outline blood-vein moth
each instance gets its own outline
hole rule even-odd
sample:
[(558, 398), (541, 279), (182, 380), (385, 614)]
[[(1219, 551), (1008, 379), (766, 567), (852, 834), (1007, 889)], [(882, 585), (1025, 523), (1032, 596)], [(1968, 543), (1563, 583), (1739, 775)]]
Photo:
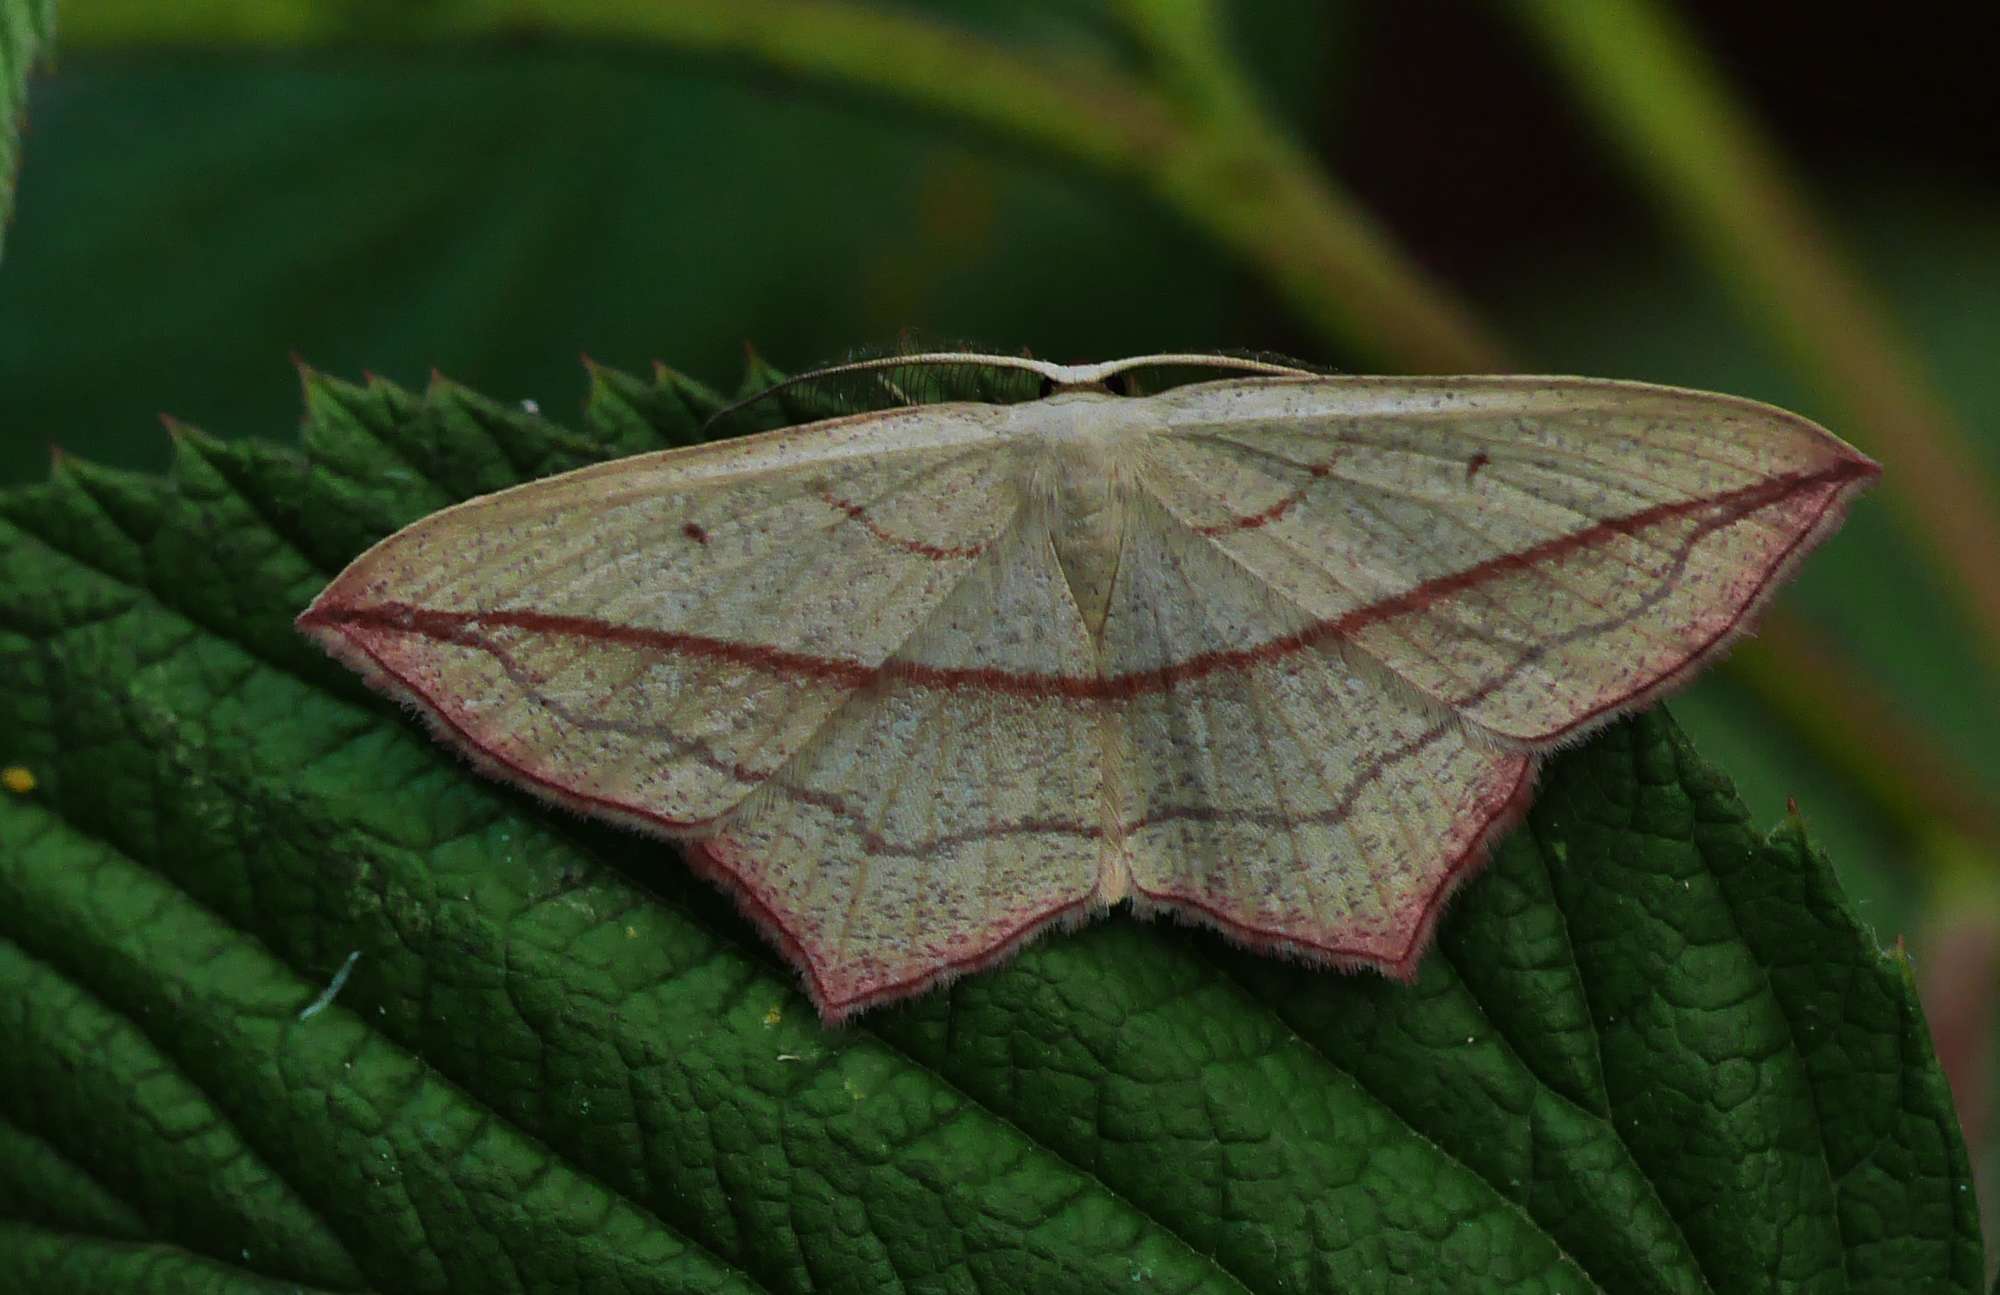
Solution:
[[(958, 365), (1040, 387), (1040, 398), (907, 405), (601, 464), (468, 501), (413, 523), (356, 559), (299, 618), (303, 630), (387, 692), (412, 704), (484, 770), (560, 803), (681, 842), (692, 865), (724, 884), (801, 970), (820, 1012), (834, 1019), (1000, 960), (1036, 933), (1121, 902), (1206, 923), (1248, 946), (1411, 977), (1446, 898), (1526, 806), (1538, 760), (1554, 746), (1683, 682), (1718, 655), (1879, 468), (1807, 419), (1743, 399), (1629, 382), (1543, 377), (1330, 377), (1257, 361), (1162, 355), (1084, 367), (953, 353), (842, 366), (893, 401), (914, 376)], [(1138, 396), (1140, 382), (1193, 366), (1209, 377)]]

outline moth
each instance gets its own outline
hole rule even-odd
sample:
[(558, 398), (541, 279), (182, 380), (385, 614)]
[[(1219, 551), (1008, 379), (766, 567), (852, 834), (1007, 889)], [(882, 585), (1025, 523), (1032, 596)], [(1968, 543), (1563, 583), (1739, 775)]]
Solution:
[[(887, 408), (604, 463), (461, 503), (407, 526), (358, 557), (298, 619), (302, 631), (422, 716), (481, 769), (562, 805), (679, 842), (689, 864), (727, 888), (791, 961), (829, 1022), (997, 962), (1037, 934), (1119, 905), (1205, 924), (1246, 945), (1334, 967), (1412, 977), (1445, 902), (1528, 805), (1538, 762), (1553, 748), (1682, 684), (1721, 653), (1880, 469), (1808, 419), (1746, 399), (1630, 382), (1564, 377), (1336, 377), (1258, 360), (1167, 354), (1082, 366), (943, 352), (856, 363), (817, 376), (867, 385)], [(924, 374), (982, 374), (981, 398), (903, 404)]]

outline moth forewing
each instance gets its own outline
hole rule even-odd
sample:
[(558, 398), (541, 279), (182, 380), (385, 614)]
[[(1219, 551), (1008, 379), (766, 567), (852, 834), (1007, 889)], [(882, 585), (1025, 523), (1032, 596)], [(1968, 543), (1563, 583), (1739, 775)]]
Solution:
[[(943, 352), (846, 365), (823, 380), (866, 383), (880, 407), (746, 438), (625, 459), (475, 499), (415, 523), (359, 557), (301, 616), (299, 625), (491, 772), (568, 806), (679, 839), (795, 962), (829, 1020), (993, 963), (1049, 924), (1077, 920), (1124, 898), (1212, 925), (1242, 942), (1335, 965), (1412, 975), (1444, 900), (1525, 806), (1537, 759), (1556, 743), (1679, 684), (1718, 654), (1878, 468), (1808, 420), (1734, 397), (1588, 378), (1336, 378), (1262, 360), (1168, 354), (1086, 366)], [(988, 365), (1008, 399), (912, 404), (915, 372)]]

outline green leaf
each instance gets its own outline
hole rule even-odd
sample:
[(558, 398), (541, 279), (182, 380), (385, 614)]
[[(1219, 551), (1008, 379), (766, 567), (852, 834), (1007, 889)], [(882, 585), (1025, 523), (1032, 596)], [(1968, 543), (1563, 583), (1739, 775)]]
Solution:
[(19, 120), (26, 106), (28, 76), (39, 60), (45, 57), (53, 36), (56, 0), (0, 0), (0, 248), (4, 248), (5, 234), (12, 211), (12, 202), (19, 165)]
[[(0, 759), (37, 781), (0, 801), (0, 1283), (39, 1290), (250, 1289), (797, 1291), (1981, 1290), (1982, 1262), (1964, 1150), (1906, 970), (1860, 927), (1796, 822), (1764, 838), (1661, 711), (1613, 728), (1551, 765), (1533, 813), (1456, 905), (1415, 986), (1316, 971), (1237, 951), (1202, 933), (1122, 916), (1037, 943), (1005, 967), (827, 1033), (757, 934), (660, 844), (550, 810), (478, 776), (291, 632), (289, 620), (343, 561), (392, 527), (464, 495), (618, 452), (689, 440), (721, 397), (664, 371), (649, 382), (594, 368), (584, 424), (574, 431), (439, 380), (424, 394), (307, 374), (304, 452), (178, 430), (169, 482), (64, 459), (48, 483), (0, 494)], [(337, 997), (301, 1019), (358, 951)]]
[[(498, 396), (539, 398), (552, 410), (574, 390), (573, 347), (631, 368), (661, 356), (713, 382), (734, 374), (746, 337), (787, 367), (838, 357), (857, 342), (889, 342), (904, 328), (1073, 360), (1231, 344), (1279, 345), (1268, 304), (1240, 301), (1241, 272), (1184, 225), (1128, 192), (1014, 153), (972, 147), (926, 119), (885, 114), (877, 106), (775, 92), (768, 83), (618, 48), (521, 40), (427, 58), (355, 47), (336, 56), (223, 58), (188, 52), (71, 53), (35, 109), (31, 188), (20, 208), (15, 245), (36, 248), (0, 273), (0, 380), (10, 435), (0, 436), (0, 484), (40, 479), (49, 443), (126, 467), (165, 467), (154, 418), (162, 409), (234, 434), (289, 429), (297, 403), (283, 360), (294, 349), (348, 373), (367, 368), (415, 380), (433, 363)], [(1116, 290), (1083, 292), (1052, 311), (1047, 284), (1106, 281)], [(1324, 66), (1288, 22), (1272, 20), (1293, 60)], [(384, 19), (441, 6), (369, 3)], [(631, 140), (650, 140), (656, 165), (632, 166)], [(770, 141), (785, 141), (784, 164), (771, 164)]]

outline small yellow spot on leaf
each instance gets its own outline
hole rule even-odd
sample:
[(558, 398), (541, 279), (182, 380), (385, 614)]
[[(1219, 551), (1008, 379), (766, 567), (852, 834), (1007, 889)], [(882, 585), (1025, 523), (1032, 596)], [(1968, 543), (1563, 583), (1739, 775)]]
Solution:
[(0, 782), (10, 791), (16, 794), (25, 795), (35, 790), (39, 783), (32, 771), (23, 766), (13, 765), (0, 770)]
[(629, 939), (635, 939), (639, 936), (635, 926), (629, 925), (625, 929), (625, 936)]
[(767, 1028), (777, 1026), (782, 1021), (782, 1006), (775, 1003), (765, 1014), (763, 1018), (763, 1023)]

